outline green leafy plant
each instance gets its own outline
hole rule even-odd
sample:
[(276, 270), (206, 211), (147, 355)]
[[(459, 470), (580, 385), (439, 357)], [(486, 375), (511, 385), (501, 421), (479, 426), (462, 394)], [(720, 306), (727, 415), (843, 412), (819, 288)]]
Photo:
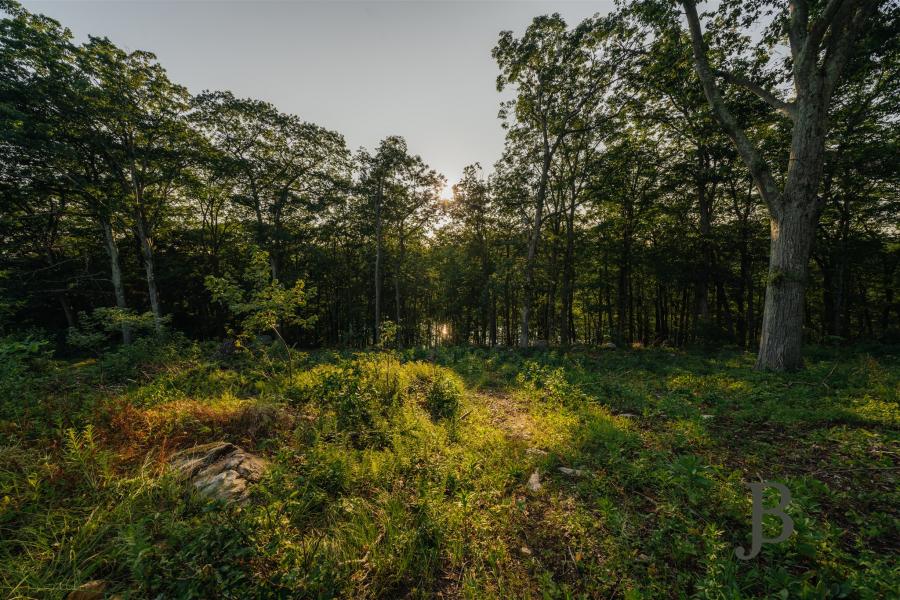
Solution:
[(269, 253), (256, 249), (252, 253), (250, 263), (244, 273), (244, 280), (248, 285), (248, 289), (243, 288), (232, 278), (228, 276), (221, 277), (207, 276), (204, 283), (212, 296), (213, 300), (227, 306), (237, 321), (240, 336), (244, 338), (265, 332), (273, 332), (280, 341), (288, 355), (289, 376), (292, 372), (291, 351), (280, 330), (286, 325), (305, 326), (314, 323), (316, 316), (303, 316), (299, 313), (306, 305), (307, 292), (304, 281), (298, 279), (292, 287), (286, 288), (280, 281), (272, 279), (270, 272)]
[(427, 388), (425, 396), (425, 405), (433, 419), (452, 419), (458, 415), (463, 395), (463, 386), (460, 380), (454, 375), (441, 371), (436, 370)]
[[(69, 328), (67, 335), (67, 341), (69, 345), (98, 355), (112, 346), (119, 332), (127, 329), (135, 336), (144, 336), (156, 333), (154, 316), (151, 312), (137, 313), (131, 310), (114, 307), (99, 307), (90, 312), (79, 312), (78, 326)], [(169, 318), (163, 317), (164, 322), (168, 322)]]

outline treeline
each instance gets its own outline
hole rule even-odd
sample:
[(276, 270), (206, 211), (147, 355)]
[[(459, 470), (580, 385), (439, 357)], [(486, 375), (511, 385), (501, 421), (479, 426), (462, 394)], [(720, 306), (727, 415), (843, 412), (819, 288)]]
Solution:
[[(116, 339), (127, 343), (141, 328), (135, 315), (147, 313), (149, 328), (173, 327), (197, 338), (233, 336), (244, 314), (254, 311), (289, 343), (362, 347), (387, 341), (402, 346), (441, 343), (506, 344), (734, 344), (753, 348), (759, 341), (769, 268), (771, 222), (754, 177), (716, 120), (695, 72), (690, 38), (678, 27), (646, 27), (647, 15), (633, 9), (568, 27), (558, 15), (536, 18), (521, 38), (504, 31), (492, 53), (499, 67), (498, 88), (516, 92), (499, 113), (507, 133), (506, 148), (489, 177), (472, 164), (447, 201), (439, 198), (445, 180), (394, 135), (372, 150), (349, 150), (342, 135), (282, 112), (270, 104), (220, 91), (189, 95), (147, 52), (126, 52), (101, 37), (77, 45), (64, 26), (6, 0), (0, 30), (0, 322), (4, 334), (39, 329), (65, 340), (65, 332), (83, 330), (94, 314), (117, 314)], [(819, 340), (898, 337), (900, 264), (898, 176), (898, 61), (895, 8), (885, 4), (867, 29), (832, 98), (820, 188), (821, 207), (804, 302), (807, 335)], [(771, 163), (788, 170), (792, 133), (784, 115), (772, 111), (748, 87), (732, 86), (724, 99)], [(760, 58), (728, 65), (745, 78), (776, 86), (781, 69)], [(724, 27), (715, 34), (722, 60), (745, 51), (750, 39)], [(271, 309), (276, 299), (293, 307), (302, 319)]]

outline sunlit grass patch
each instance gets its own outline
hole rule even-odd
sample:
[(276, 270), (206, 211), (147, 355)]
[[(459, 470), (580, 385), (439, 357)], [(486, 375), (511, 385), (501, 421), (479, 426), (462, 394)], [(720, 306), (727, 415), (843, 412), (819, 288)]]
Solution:
[[(895, 535), (898, 365), (887, 358), (821, 356), (806, 373), (774, 376), (756, 373), (744, 354), (705, 355), (653, 349), (588, 353), (490, 351), (448, 348), (428, 352), (321, 352), (296, 359), (290, 377), (273, 356), (263, 369), (248, 358), (186, 353), (187, 359), (96, 390), (94, 377), (74, 378), (43, 410), (77, 396), (77, 413), (0, 446), (0, 590), (26, 597), (61, 596), (91, 578), (109, 581), (112, 592), (141, 597), (221, 597), (226, 594), (312, 597), (708, 597), (829, 597), (887, 598), (897, 572), (889, 557)], [(191, 496), (160, 467), (169, 449), (214, 440), (233, 441), (265, 456), (272, 466), (245, 505), (219, 505)], [(762, 478), (785, 482), (796, 498), (787, 511), (797, 522), (797, 533), (783, 545), (767, 547), (753, 565), (736, 559), (733, 547), (749, 543), (751, 504), (745, 482)], [(535, 472), (541, 485), (534, 491), (528, 483)]]

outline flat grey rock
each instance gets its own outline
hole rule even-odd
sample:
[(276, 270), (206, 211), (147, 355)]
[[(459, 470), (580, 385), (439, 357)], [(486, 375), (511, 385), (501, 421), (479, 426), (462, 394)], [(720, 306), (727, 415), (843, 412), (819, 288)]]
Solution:
[(170, 463), (182, 479), (191, 483), (203, 497), (227, 501), (244, 501), (249, 494), (250, 486), (261, 479), (268, 465), (265, 460), (228, 442), (216, 442), (187, 449), (174, 455)]

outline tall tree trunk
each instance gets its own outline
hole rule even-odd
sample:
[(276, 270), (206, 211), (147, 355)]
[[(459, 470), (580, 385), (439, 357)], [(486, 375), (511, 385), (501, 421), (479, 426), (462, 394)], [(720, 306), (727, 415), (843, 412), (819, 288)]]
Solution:
[(397, 348), (400, 348), (403, 342), (404, 331), (402, 318), (401, 295), (401, 275), (405, 260), (405, 248), (403, 223), (401, 222), (399, 226), (399, 250), (396, 271), (394, 275), (395, 293), (395, 300), (396, 336), (395, 343)]
[(808, 274), (808, 265), (818, 217), (814, 206), (806, 201), (805, 205), (789, 204), (780, 216), (771, 218), (771, 232), (770, 257), (757, 368), (776, 370), (794, 370), (802, 367), (802, 350), (804, 315), (804, 300)]
[[(708, 300), (710, 275), (712, 270), (712, 242), (711, 237), (712, 203), (713, 199), (707, 185), (709, 162), (705, 148), (701, 145), (696, 152), (698, 161), (696, 179), (698, 198), (699, 226), (700, 234), (701, 258), (702, 263), (698, 275), (695, 292), (696, 298), (695, 315), (695, 325), (704, 330), (709, 322), (709, 304)], [(698, 331), (697, 334), (704, 335), (706, 331)]]
[[(106, 217), (101, 217), (100, 220), (108, 255), (110, 259), (111, 278), (115, 295), (117, 307), (123, 310), (127, 310), (127, 307), (122, 279), (122, 274), (119, 257), (118, 249), (113, 235), (111, 221)], [(130, 328), (124, 323), (121, 328), (123, 343), (127, 345), (131, 343), (132, 338)]]
[(382, 255), (382, 217), (381, 213), (382, 195), (382, 183), (379, 183), (379, 187), (375, 199), (375, 217), (376, 251), (374, 273), (375, 302), (374, 305), (374, 328), (373, 333), (374, 345), (378, 345), (380, 341), (381, 303), (381, 277)]
[(152, 244), (148, 235), (147, 224), (142, 211), (139, 206), (135, 211), (135, 228), (139, 239), (141, 252), (144, 264), (150, 304), (154, 319), (154, 325), (157, 333), (162, 333), (162, 317), (158, 289), (155, 278), (155, 268)]
[(732, 140), (769, 208), (772, 235), (769, 271), (759, 352), (756, 365), (757, 369), (792, 370), (802, 367), (804, 296), (809, 260), (820, 210), (818, 191), (822, 173), (828, 112), (832, 94), (864, 28), (881, 3), (877, 0), (831, 1), (811, 23), (807, 3), (791, 3), (787, 31), (792, 60), (792, 74), (796, 99), (787, 103), (762, 87), (732, 74), (724, 74), (725, 79), (742, 85), (792, 121), (791, 145), (784, 187), (780, 189), (766, 160), (750, 140), (726, 105), (715, 81), (715, 74), (709, 63), (701, 25), (694, 0), (681, 0), (688, 23), (696, 71), (714, 116)]
[(564, 256), (562, 295), (561, 344), (566, 345), (572, 343), (572, 320), (574, 292), (574, 279), (575, 275), (574, 264), (574, 217), (576, 202), (573, 190), (570, 204), (568, 208), (566, 220), (566, 246)]
[(529, 346), (530, 341), (529, 334), (530, 317), (533, 303), (534, 289), (534, 269), (536, 257), (536, 253), (540, 238), (543, 221), (543, 213), (552, 157), (552, 153), (545, 136), (543, 162), (539, 185), (535, 200), (535, 212), (534, 219), (529, 237), (526, 259), (520, 333), (519, 345), (524, 348)]
[(67, 296), (64, 292), (57, 294), (57, 296), (61, 307), (65, 316), (68, 328), (73, 328), (77, 326), (77, 322)]
[(510, 249), (508, 243), (506, 246), (506, 260), (507, 264), (505, 269), (504, 286), (504, 331), (505, 345), (509, 347), (513, 346), (513, 342), (514, 338), (512, 330), (512, 301), (511, 286), (509, 270), (509, 265)]

